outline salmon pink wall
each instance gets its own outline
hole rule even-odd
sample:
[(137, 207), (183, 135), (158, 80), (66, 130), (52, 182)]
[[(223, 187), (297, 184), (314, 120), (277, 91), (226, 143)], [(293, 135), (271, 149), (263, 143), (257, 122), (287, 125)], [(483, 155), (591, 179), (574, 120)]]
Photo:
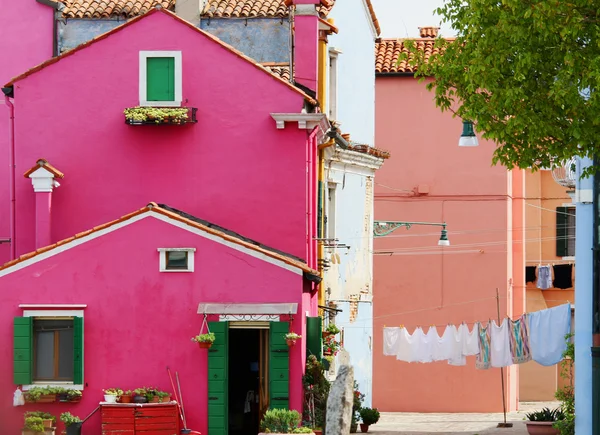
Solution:
[[(15, 83), (16, 116), (18, 255), (34, 249), (34, 195), (30, 180), (21, 177), (42, 156), (66, 175), (53, 195), (52, 239), (56, 241), (129, 212), (132, 204), (165, 203), (269, 245), (303, 258), (307, 258), (307, 132), (291, 122), (278, 131), (270, 112), (300, 113), (305, 99), (280, 81), (167, 14), (156, 12), (28, 77)], [(140, 50), (181, 50), (183, 62), (183, 98), (185, 106), (198, 107), (198, 123), (182, 126), (129, 126), (124, 123), (123, 109), (138, 105), (138, 59)]]
[[(15, 389), (12, 376), (12, 318), (23, 314), (18, 304), (87, 304), (84, 313), (84, 334), (85, 386), (82, 402), (78, 404), (36, 404), (13, 408), (10, 400), (4, 400), (0, 408), (4, 433), (16, 433), (21, 429), (23, 412), (32, 409), (48, 410), (56, 415), (67, 410), (83, 418), (94, 409), (102, 398), (102, 389), (116, 386), (126, 389), (147, 385), (154, 385), (166, 391), (172, 390), (166, 370), (167, 365), (180, 375), (188, 426), (206, 434), (207, 396), (206, 375), (207, 353), (189, 341), (201, 329), (202, 317), (196, 313), (200, 302), (270, 303), (281, 302), (298, 303), (299, 314), (304, 313), (302, 291), (302, 276), (153, 218), (148, 217), (130, 225), (7, 275), (0, 277), (0, 287), (3, 291), (0, 320), (1, 353), (0, 366), (0, 395), (9, 399)], [(195, 273), (160, 273), (158, 247), (195, 247)], [(302, 345), (297, 345), (290, 355), (290, 389), (291, 407), (301, 408)], [(96, 415), (84, 424), (84, 434), (100, 435), (100, 417)], [(293, 324), (293, 330), (302, 332), (303, 316), (299, 315)]]
[[(437, 247), (440, 227), (414, 226), (408, 231), (402, 227), (386, 237), (375, 239), (374, 276), (374, 405), (384, 411), (435, 412), (486, 412), (502, 410), (499, 369), (475, 370), (474, 356), (469, 358), (465, 367), (452, 367), (446, 363), (410, 364), (382, 355), (382, 327), (404, 325), (411, 332), (419, 325), (426, 330), (431, 325), (437, 325), (440, 336), (448, 323), (486, 321), (497, 317), (496, 288), (500, 289), (500, 316), (513, 315), (513, 299), (522, 299), (522, 295), (514, 295), (511, 286), (513, 277), (512, 236), (511, 229), (522, 224), (513, 221), (511, 197), (511, 173), (504, 168), (490, 166), (494, 144), (481, 140), (477, 148), (458, 148), (458, 141), (461, 131), (461, 121), (436, 109), (432, 93), (412, 77), (376, 77), (376, 145), (391, 151), (393, 157), (378, 171), (375, 195), (375, 220), (433, 222), (447, 222), (451, 247)], [(509, 410), (516, 408), (516, 370), (512, 368), (506, 372)], [(416, 195), (411, 191), (419, 185), (429, 194)]]

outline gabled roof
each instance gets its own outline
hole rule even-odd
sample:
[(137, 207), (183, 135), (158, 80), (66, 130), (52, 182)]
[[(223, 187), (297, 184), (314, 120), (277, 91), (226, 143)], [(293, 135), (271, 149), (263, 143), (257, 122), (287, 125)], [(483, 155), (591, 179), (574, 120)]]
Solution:
[(24, 177), (28, 178), (31, 174), (38, 170), (38, 169), (43, 168), (54, 175), (55, 177), (60, 178), (64, 178), (64, 174), (60, 171), (48, 163), (48, 161), (44, 159), (39, 159), (34, 166), (24, 173)]
[[(419, 27), (421, 38), (387, 39), (382, 39), (376, 46), (375, 52), (376, 54), (376, 64), (375, 69), (377, 74), (414, 73), (417, 67), (409, 64), (414, 59), (414, 55), (410, 54), (404, 43), (407, 40), (415, 41), (417, 49), (425, 54), (426, 63), (432, 55), (438, 54), (442, 51), (435, 47), (436, 37), (437, 39), (439, 27)], [(402, 53), (409, 54), (407, 58), (398, 63), (399, 58)], [(450, 41), (455, 38), (445, 38)]]
[(155, 13), (164, 13), (182, 24), (210, 39), (226, 49), (282, 83), (295, 92), (303, 96), (310, 104), (318, 105), (315, 99), (300, 89), (289, 82), (284, 80), (238, 50), (209, 33), (202, 30), (171, 12), (161, 7), (155, 7), (145, 14), (134, 18), (121, 25), (78, 46), (71, 50), (65, 52), (58, 56), (51, 58), (44, 62), (15, 77), (8, 82), (5, 87), (13, 86), (15, 82), (23, 79), (83, 49), (118, 32)]
[(155, 214), (166, 217), (168, 221), (176, 221), (184, 224), (192, 229), (196, 229), (222, 240), (261, 254), (290, 266), (301, 271), (307, 279), (314, 281), (320, 281), (319, 272), (309, 267), (302, 259), (267, 246), (224, 228), (165, 205), (159, 205), (155, 203), (150, 203), (145, 207), (114, 220), (53, 244), (21, 256), (0, 266), (0, 272), (36, 257), (42, 260), (41, 254), (48, 253), (61, 247), (67, 248), (70, 243), (73, 247), (87, 240), (91, 240), (98, 232), (109, 229), (118, 229), (117, 224), (126, 223), (136, 217), (145, 214), (151, 215)]
[(144, 14), (158, 5), (169, 10), (174, 10), (175, 4), (175, 0), (57, 0), (65, 5), (63, 12), (63, 17), (70, 18), (109, 18), (113, 17), (128, 18), (132, 18)]

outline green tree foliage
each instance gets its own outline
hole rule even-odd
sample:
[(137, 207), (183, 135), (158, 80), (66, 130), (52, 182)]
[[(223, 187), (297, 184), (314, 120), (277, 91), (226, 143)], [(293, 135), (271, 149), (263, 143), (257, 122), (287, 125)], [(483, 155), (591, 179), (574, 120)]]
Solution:
[(444, 51), (442, 55), (434, 55), (425, 63), (424, 53), (416, 51), (414, 41), (406, 43), (415, 57), (411, 64), (418, 65), (417, 76), (434, 78), (428, 88), (435, 90), (435, 102), (443, 110), (450, 110), (463, 119), (474, 121), (476, 131), (497, 143), (493, 161), (509, 168), (548, 167), (554, 162), (575, 156), (600, 157), (600, 95), (593, 91), (599, 88), (600, 74), (600, 0), (446, 0), (443, 6), (435, 10), (445, 22), (450, 22), (458, 33), (455, 40), (438, 39), (435, 44)]

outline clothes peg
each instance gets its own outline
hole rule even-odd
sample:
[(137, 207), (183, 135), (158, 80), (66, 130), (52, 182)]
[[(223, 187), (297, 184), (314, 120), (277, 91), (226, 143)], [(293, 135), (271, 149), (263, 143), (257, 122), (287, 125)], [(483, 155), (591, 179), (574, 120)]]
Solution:
[(402, 324), (401, 323), (399, 327), (402, 329), (404, 329), (404, 325)]

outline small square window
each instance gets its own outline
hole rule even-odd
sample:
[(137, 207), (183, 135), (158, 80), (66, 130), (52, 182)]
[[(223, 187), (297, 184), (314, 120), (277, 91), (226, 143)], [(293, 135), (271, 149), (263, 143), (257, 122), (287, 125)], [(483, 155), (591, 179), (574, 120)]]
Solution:
[(175, 269), (184, 270), (188, 268), (188, 251), (166, 251), (166, 269), (171, 270)]

